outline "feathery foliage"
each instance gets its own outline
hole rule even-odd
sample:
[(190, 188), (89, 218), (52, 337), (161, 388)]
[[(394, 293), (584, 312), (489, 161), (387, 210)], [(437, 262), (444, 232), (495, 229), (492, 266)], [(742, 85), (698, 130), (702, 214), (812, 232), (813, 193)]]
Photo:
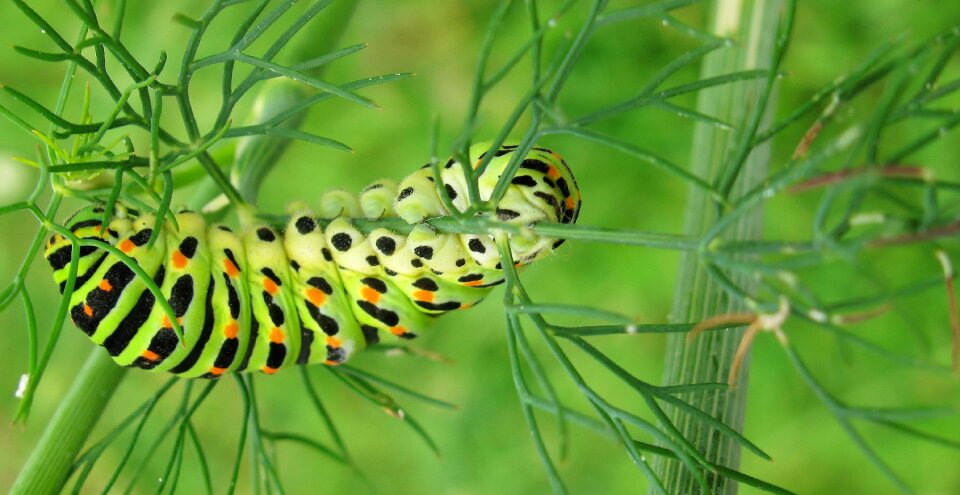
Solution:
[[(721, 0), (659, 0), (639, 6), (611, 7), (607, 0), (501, 1), (493, 8), (478, 54), (462, 123), (449, 140), (435, 124), (429, 150), (435, 175), (447, 150), (462, 162), (479, 133), (493, 128), (492, 146), (515, 141), (519, 148), (490, 198), (481, 198), (475, 181), (468, 181), (470, 209), (427, 221), (440, 232), (495, 235), (503, 259), (510, 259), (505, 234), (524, 235), (525, 229), (474, 214), (493, 209), (534, 144), (548, 139), (604, 150), (652, 168), (689, 189), (685, 233), (591, 224), (537, 224), (530, 231), (579, 243), (609, 244), (626, 253), (639, 248), (684, 254), (672, 321), (643, 322), (628, 309), (614, 312), (592, 297), (560, 302), (541, 301), (507, 261), (503, 309), (506, 331), (506, 361), (528, 429), (552, 490), (566, 493), (564, 466), (581, 427), (613, 440), (608, 459), (623, 451), (654, 493), (733, 493), (740, 484), (768, 493), (792, 493), (776, 480), (764, 481), (739, 468), (739, 451), (748, 452), (751, 465), (771, 459), (764, 447), (744, 434), (740, 423), (747, 350), (759, 332), (774, 333), (786, 359), (854, 444), (893, 486), (908, 494), (912, 485), (888, 463), (861, 425), (881, 426), (918, 442), (959, 450), (958, 440), (923, 427), (929, 420), (956, 421), (954, 405), (889, 401), (862, 405), (838, 392), (838, 380), (820, 378), (842, 367), (857, 375), (872, 366), (917, 376), (915, 384), (951, 374), (940, 349), (953, 337), (952, 368), (957, 368), (959, 331), (953, 285), (958, 213), (956, 171), (925, 153), (956, 132), (958, 26), (923, 40), (894, 39), (795, 108), (780, 109), (774, 96), (789, 83), (784, 66), (795, 43), (796, 1), (748, 2), (740, 13)], [(364, 45), (337, 46), (340, 33), (353, 10), (353, 1), (214, 0), (199, 14), (174, 17), (187, 41), (180, 56), (138, 57), (127, 41), (126, 1), (63, 0), (80, 29), (72, 42), (26, 0), (13, 0), (18, 11), (45, 34), (53, 48), (15, 47), (25, 57), (66, 66), (66, 78), (53, 106), (24, 90), (3, 86), (0, 113), (37, 142), (38, 156), (19, 160), (40, 170), (37, 186), (26, 199), (0, 208), (0, 215), (28, 212), (40, 225), (15, 276), (0, 296), (0, 309), (21, 302), (28, 339), (28, 366), (15, 419), (26, 422), (59, 339), (76, 276), (76, 255), (63, 298), (43, 343), (26, 276), (45, 237), (51, 232), (111, 251), (137, 270), (134, 262), (103, 243), (77, 239), (56, 220), (65, 198), (105, 202), (108, 217), (119, 201), (168, 219), (176, 197), (212, 217), (278, 216), (252, 210), (262, 186), (292, 140), (349, 152), (348, 137), (328, 137), (301, 129), (306, 112), (322, 101), (377, 108), (361, 89), (406, 78), (400, 72), (333, 83), (322, 70), (360, 51)], [(195, 419), (226, 393), (220, 383), (168, 379), (139, 404), (114, 404), (130, 412), (82, 449), (107, 402), (88, 399), (118, 385), (124, 372), (109, 361), (92, 357), (63, 404), (76, 414), (55, 417), (14, 487), (22, 491), (141, 490), (146, 481), (160, 494), (188, 485), (211, 493), (240, 490), (286, 492), (280, 449), (302, 448), (375, 487), (378, 475), (348, 449), (346, 426), (335, 424), (327, 390), (334, 382), (401, 422), (433, 452), (442, 452), (429, 431), (396, 396), (445, 409), (454, 406), (384, 371), (351, 366), (300, 371), (300, 400), (309, 403), (320, 426), (308, 430), (261, 416), (260, 377), (233, 377), (241, 405), (230, 455), (211, 456)], [(626, 97), (598, 102), (567, 93), (598, 39), (618, 28), (657, 24), (689, 48), (654, 71)], [(643, 113), (669, 113), (695, 129), (689, 165), (618, 127), (618, 121)], [(922, 308), (944, 319), (923, 336), (929, 352), (912, 353), (891, 330), (875, 338), (856, 329), (914, 311), (912, 298), (935, 290), (944, 294), (944, 307)], [(608, 352), (608, 339), (654, 339), (669, 335), (664, 384), (641, 378), (622, 353)], [(809, 205), (809, 223), (763, 229), (764, 213), (786, 201)], [(527, 81), (505, 117), (491, 126), (484, 118), (517, 79)], [(355, 220), (361, 232), (384, 226), (402, 234), (411, 228), (400, 220)], [(212, 114), (196, 111), (213, 87), (220, 103)], [(819, 344), (838, 348), (833, 360), (810, 359)], [(384, 353), (439, 359), (420, 350), (384, 347)], [(585, 189), (587, 205), (613, 200)], [(490, 154), (466, 176), (476, 179), (494, 156)], [(889, 267), (926, 260), (906, 273)], [(712, 25), (703, 22), (689, 12), (710, 13)], [(55, 468), (50, 453), (65, 458)]]

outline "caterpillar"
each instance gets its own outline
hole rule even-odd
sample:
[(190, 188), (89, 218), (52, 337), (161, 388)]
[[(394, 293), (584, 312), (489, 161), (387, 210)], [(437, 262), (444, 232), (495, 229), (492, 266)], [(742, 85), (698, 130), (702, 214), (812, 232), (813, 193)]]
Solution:
[[(237, 232), (222, 224), (209, 224), (198, 214), (185, 210), (164, 221), (153, 245), (148, 244), (157, 218), (119, 203), (105, 224), (103, 205), (91, 204), (79, 210), (64, 224), (77, 238), (103, 240), (131, 258), (157, 285), (183, 331), (182, 344), (166, 311), (140, 277), (118, 257), (94, 246), (79, 247), (76, 279), (69, 306), (73, 322), (120, 365), (190, 377), (216, 378), (226, 373), (259, 370), (269, 375), (294, 364), (341, 364), (354, 353), (381, 340), (412, 339), (437, 315), (477, 305), (504, 278), (498, 251), (491, 235), (439, 234), (423, 220), (448, 214), (429, 163), (397, 183), (382, 179), (364, 188), (358, 196), (337, 189), (323, 196), (318, 214), (301, 204), (292, 204), (290, 221), (282, 232), (256, 220)], [(513, 224), (530, 225), (540, 221), (574, 223), (580, 211), (580, 191), (564, 159), (547, 148), (533, 147), (525, 156), (494, 212), (482, 213)], [(513, 235), (508, 242), (517, 267), (546, 256), (564, 241), (532, 235)], [(469, 195), (463, 167), (451, 159), (439, 168), (442, 187), (455, 209), (466, 211)], [(62, 294), (65, 290), (73, 254), (71, 240), (55, 233), (44, 250)], [(480, 198), (487, 201), (517, 146), (501, 146), (477, 180)], [(380, 227), (364, 235), (350, 221), (356, 218), (374, 219), (397, 216), (414, 227), (405, 236)], [(486, 144), (471, 147), (475, 169), (489, 151)]]

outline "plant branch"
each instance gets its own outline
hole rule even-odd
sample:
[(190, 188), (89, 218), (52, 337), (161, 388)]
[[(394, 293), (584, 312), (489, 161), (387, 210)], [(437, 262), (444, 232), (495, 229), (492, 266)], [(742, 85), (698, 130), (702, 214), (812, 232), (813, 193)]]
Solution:
[[(701, 81), (722, 75), (760, 70), (767, 75), (762, 81), (747, 80), (700, 94), (696, 111), (736, 126), (734, 135), (708, 122), (698, 123), (694, 139), (691, 174), (712, 178), (724, 200), (729, 201), (758, 183), (765, 173), (769, 150), (750, 148), (755, 133), (766, 116), (765, 108), (770, 106), (778, 60), (782, 53), (773, 49), (784, 44), (780, 18), (784, 2), (717, 0), (712, 13), (712, 31), (715, 36), (736, 38), (738, 47), (712, 52), (703, 57)], [(664, 386), (724, 382), (729, 377), (743, 329), (711, 333), (688, 343), (684, 334), (669, 334), (664, 380)], [(684, 255), (675, 295), (672, 317), (676, 322), (701, 321), (713, 315), (741, 312), (745, 309), (724, 290), (724, 281), (715, 279), (702, 263), (702, 253), (688, 253)], [(739, 465), (739, 447), (732, 438), (719, 435), (714, 427), (693, 420), (676, 406), (666, 410), (685, 438), (691, 439), (709, 463), (734, 469)], [(689, 403), (736, 431), (742, 430), (746, 377), (746, 367), (734, 389), (707, 392), (690, 397)], [(712, 190), (691, 186), (686, 208), (685, 236), (700, 237), (710, 230), (724, 204), (711, 197)], [(676, 460), (660, 457), (654, 465), (669, 493), (704, 494), (698, 481)], [(740, 218), (737, 224), (728, 229), (725, 241), (750, 241), (759, 237), (763, 218), (758, 208)], [(735, 494), (738, 484), (722, 475), (709, 478), (709, 493)]]

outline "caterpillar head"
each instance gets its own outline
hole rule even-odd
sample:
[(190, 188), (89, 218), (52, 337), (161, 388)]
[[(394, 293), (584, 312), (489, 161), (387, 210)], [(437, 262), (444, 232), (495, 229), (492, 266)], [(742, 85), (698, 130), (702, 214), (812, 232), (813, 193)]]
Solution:
[[(578, 217), (581, 205), (580, 191), (569, 167), (561, 156), (546, 148), (534, 147), (524, 157), (506, 192), (496, 206), (495, 214), (499, 220), (525, 226), (540, 222), (575, 223)], [(527, 235), (513, 235), (510, 242), (514, 259), (519, 264), (527, 264), (544, 256), (563, 243), (562, 239), (545, 238), (531, 233)], [(489, 199), (498, 181), (511, 160), (516, 146), (502, 146), (480, 176), (478, 182), (480, 197), (485, 200)], [(471, 156), (477, 166), (489, 150), (488, 144), (478, 144), (471, 148)]]

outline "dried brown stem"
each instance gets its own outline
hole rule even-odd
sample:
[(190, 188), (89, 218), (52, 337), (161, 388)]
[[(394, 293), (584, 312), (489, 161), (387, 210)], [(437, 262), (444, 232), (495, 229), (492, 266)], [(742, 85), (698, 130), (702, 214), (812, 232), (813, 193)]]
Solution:
[(952, 365), (955, 372), (960, 370), (960, 315), (958, 315), (958, 310), (954, 279), (954, 273), (952, 265), (948, 256), (943, 250), (936, 250), (935, 255), (943, 268), (945, 284), (947, 294), (949, 314), (952, 338)]
[(823, 174), (789, 188), (788, 193), (794, 194), (843, 182), (852, 178), (869, 174), (890, 178), (923, 179), (929, 177), (930, 173), (927, 168), (918, 166), (898, 164), (892, 164), (879, 167), (864, 167), (844, 170)]

